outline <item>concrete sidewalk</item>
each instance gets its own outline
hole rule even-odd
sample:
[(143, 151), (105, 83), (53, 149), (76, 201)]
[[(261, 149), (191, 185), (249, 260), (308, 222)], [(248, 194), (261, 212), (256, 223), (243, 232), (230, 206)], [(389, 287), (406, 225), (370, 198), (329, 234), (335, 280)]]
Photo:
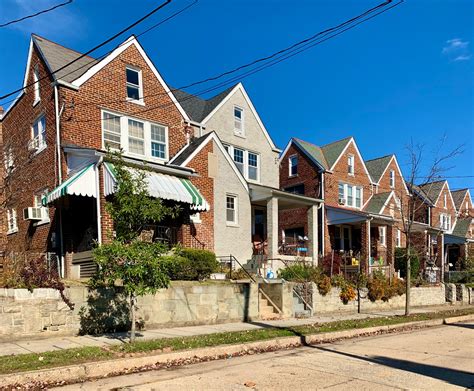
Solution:
[[(358, 319), (373, 317), (383, 317), (397, 315), (403, 315), (404, 309), (387, 311), (369, 312), (358, 314), (331, 314), (316, 316), (310, 318), (300, 319), (293, 318), (289, 319), (268, 321), (258, 321), (250, 323), (229, 323), (209, 325), (180, 327), (153, 329), (137, 332), (137, 340), (144, 340), (202, 335), (226, 332), (242, 331), (273, 327), (287, 327), (330, 322), (339, 320)], [(24, 339), (14, 340), (14, 336), (7, 342), (0, 342), (0, 356), (16, 354), (36, 353), (88, 346), (101, 346), (121, 344), (127, 342), (128, 333), (116, 333), (99, 336), (63, 336), (32, 339)], [(412, 313), (420, 313), (444, 311), (471, 307), (473, 306), (465, 306), (446, 305), (442, 306), (417, 307), (412, 309)]]

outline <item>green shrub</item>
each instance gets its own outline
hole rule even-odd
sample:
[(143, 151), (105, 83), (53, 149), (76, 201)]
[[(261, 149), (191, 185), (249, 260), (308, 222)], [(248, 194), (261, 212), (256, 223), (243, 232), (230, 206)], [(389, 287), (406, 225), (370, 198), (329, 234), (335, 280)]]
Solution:
[(210, 274), (214, 273), (219, 271), (219, 267), (220, 265), (216, 258), (215, 254), (212, 252), (207, 250), (193, 249), (189, 249), (186, 248), (178, 250), (178, 254), (180, 256), (186, 258), (191, 262), (191, 273), (193, 278), (189, 279), (198, 280), (202, 280), (210, 277)]
[[(396, 248), (395, 253), (395, 268), (400, 271), (400, 275), (403, 279), (406, 277), (407, 263), (407, 253), (406, 249), (402, 248)], [(420, 272), (420, 262), (418, 254), (413, 250), (411, 250), (411, 278), (413, 279), (417, 278)]]
[(317, 283), (321, 277), (322, 272), (319, 268), (312, 266), (308, 266), (302, 263), (298, 263), (279, 270), (279, 277), (288, 281), (301, 282), (307, 282), (312, 281)]

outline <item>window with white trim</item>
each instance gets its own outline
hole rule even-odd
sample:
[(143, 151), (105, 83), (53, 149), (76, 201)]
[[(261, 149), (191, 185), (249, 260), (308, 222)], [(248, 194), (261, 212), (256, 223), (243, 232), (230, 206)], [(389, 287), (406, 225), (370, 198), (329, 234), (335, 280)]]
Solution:
[(440, 227), (441, 229), (449, 231), (451, 228), (451, 216), (446, 214), (441, 214), (440, 217)]
[(233, 224), (237, 224), (238, 221), (237, 216), (237, 196), (228, 194), (226, 196), (226, 219), (227, 223)]
[(396, 236), (396, 241), (395, 246), (397, 247), (401, 247), (401, 230), (399, 229), (397, 229)]
[(7, 176), (14, 168), (14, 160), (13, 149), (11, 145), (4, 150), (4, 163)]
[(49, 208), (45, 207), (42, 203), (42, 199), (46, 196), (47, 192), (48, 191), (44, 191), (40, 193), (33, 196), (33, 207), (38, 208), (40, 209), (41, 213), (41, 220), (35, 222), (34, 224), (35, 226), (47, 223), (51, 222), (50, 221), (49, 212)]
[(31, 131), (31, 139), (29, 145), (29, 150), (33, 150), (37, 152), (43, 150), (46, 146), (46, 128), (45, 117), (46, 116), (42, 115), (34, 122)]
[(39, 73), (39, 69), (38, 64), (34, 67), (33, 74), (34, 100), (33, 105), (36, 105), (40, 100), (40, 86), (39, 79), (40, 81)]
[(102, 111), (102, 125), (103, 145), (104, 149), (123, 150), (124, 154), (152, 160), (158, 160), (162, 161), (168, 159), (168, 130), (165, 126), (147, 121), (105, 111)]
[(17, 213), (15, 209), (7, 209), (7, 234), (9, 234), (14, 233), (18, 231), (17, 220)]
[(351, 207), (360, 208), (363, 204), (363, 188), (359, 186), (352, 185), (343, 183), (339, 183), (338, 188), (338, 192), (339, 204), (342, 205)]
[(385, 226), (381, 226), (380, 228), (379, 226), (379, 239), (380, 243), (382, 246), (386, 246), (386, 228)]
[(444, 209), (447, 209), (447, 195), (445, 192), (443, 199), (443, 205)]
[(137, 68), (130, 66), (126, 66), (126, 82), (127, 98), (129, 101), (143, 103), (143, 96), (142, 75), (141, 70)]
[(244, 134), (243, 117), (243, 111), (240, 107), (234, 106), (234, 132), (239, 135), (243, 135)]
[(390, 186), (392, 188), (396, 187), (395, 186), (395, 172), (394, 170), (390, 170), (389, 174)]
[(289, 177), (296, 176), (298, 172), (298, 157), (297, 155), (293, 155), (289, 157)]
[(348, 174), (353, 175), (354, 175), (354, 157), (353, 155), (349, 155), (348, 158)]
[(239, 170), (245, 179), (252, 181), (259, 182), (260, 180), (260, 154), (246, 150), (227, 144), (223, 144), (224, 147), (229, 154)]

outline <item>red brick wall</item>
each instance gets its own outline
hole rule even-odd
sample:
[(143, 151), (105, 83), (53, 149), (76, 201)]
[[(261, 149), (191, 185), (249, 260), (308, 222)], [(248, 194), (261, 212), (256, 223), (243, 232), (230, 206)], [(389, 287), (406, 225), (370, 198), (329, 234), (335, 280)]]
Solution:
[[(4, 150), (12, 147), (15, 169), (4, 181), (6, 206), (16, 208), (18, 219), (18, 232), (7, 236), (6, 253), (27, 252), (31, 254), (42, 253), (51, 249), (50, 241), (55, 222), (57, 218), (55, 208), (51, 206), (49, 210), (51, 223), (35, 227), (31, 221), (23, 220), (22, 214), (24, 208), (33, 206), (33, 195), (44, 189), (52, 190), (57, 184), (55, 156), (55, 128), (54, 91), (46, 66), (40, 58), (35, 48), (32, 54), (30, 67), (28, 74), (27, 83), (33, 83), (33, 68), (38, 65), (40, 79), (46, 77), (40, 84), (40, 102), (33, 108), (34, 96), (33, 86), (27, 88), (24, 94), (2, 121)], [(41, 114), (45, 114), (46, 126), (46, 138), (47, 148), (37, 154), (28, 151), (28, 143), (31, 138), (31, 128), (34, 122)]]
[[(456, 211), (454, 203), (453, 203), (447, 186), (444, 186), (435, 205), (432, 209), (431, 218), (431, 225), (436, 228), (440, 227), (440, 218), (441, 214), (447, 214), (451, 216), (451, 228), (455, 221)], [(444, 209), (444, 195), (446, 195), (447, 203), (447, 207)]]

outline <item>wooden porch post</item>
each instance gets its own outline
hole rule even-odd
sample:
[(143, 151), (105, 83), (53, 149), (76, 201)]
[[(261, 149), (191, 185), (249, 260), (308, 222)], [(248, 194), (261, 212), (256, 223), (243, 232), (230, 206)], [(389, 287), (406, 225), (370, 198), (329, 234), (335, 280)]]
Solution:
[(278, 198), (272, 196), (267, 202), (267, 230), (268, 252), (268, 256), (270, 259), (278, 257), (278, 240), (279, 236), (278, 229)]
[(318, 266), (318, 208), (315, 204), (309, 208), (307, 213), (308, 225), (308, 236), (309, 240), (308, 251), (308, 256), (312, 257), (312, 262), (313, 266)]

